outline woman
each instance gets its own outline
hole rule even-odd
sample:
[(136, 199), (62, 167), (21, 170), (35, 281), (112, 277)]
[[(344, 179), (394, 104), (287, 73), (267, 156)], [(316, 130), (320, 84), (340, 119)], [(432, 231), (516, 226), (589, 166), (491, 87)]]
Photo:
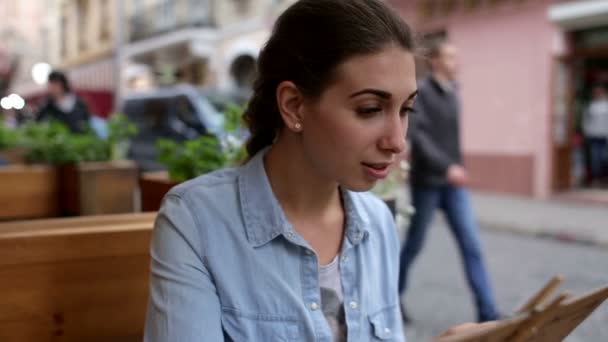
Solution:
[(39, 110), (36, 116), (36, 121), (56, 120), (64, 124), (74, 133), (85, 133), (89, 127), (89, 121), (91, 116), (88, 108), (84, 101), (78, 95), (73, 92), (69, 82), (65, 74), (58, 71), (52, 71), (48, 77), (48, 99)]
[(245, 117), (251, 132), (247, 148), (251, 159), (240, 168), (224, 170), (203, 176), (176, 187), (166, 197), (156, 222), (152, 245), (151, 288), (145, 335), (147, 341), (361, 341), (383, 340), (404, 341), (397, 289), (399, 241), (391, 214), (382, 202), (366, 193), (379, 180), (386, 177), (404, 148), (408, 114), (416, 97), (416, 85), (412, 35), (408, 26), (379, 0), (300, 0), (280, 15), (269, 41), (259, 56), (259, 74)]

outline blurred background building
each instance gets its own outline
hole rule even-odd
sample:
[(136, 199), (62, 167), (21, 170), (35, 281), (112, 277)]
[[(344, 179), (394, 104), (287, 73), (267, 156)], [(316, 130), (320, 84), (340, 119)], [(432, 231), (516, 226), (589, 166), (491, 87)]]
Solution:
[(132, 1), (125, 5), (126, 40), (122, 48), (122, 61), (125, 66), (123, 75), (126, 89), (132, 89), (185, 82), (204, 87), (215, 87), (225, 90), (238, 91), (250, 88), (255, 71), (255, 62), (259, 49), (267, 37), (272, 11), (276, 3), (271, 0), (231, 1), (156, 0), (152, 1)]
[(2, 20), (0, 27), (0, 96), (5, 96), (13, 92), (25, 97), (35, 93), (39, 90), (32, 77), (31, 71), (35, 64), (44, 62), (48, 63), (52, 60), (58, 61), (58, 56), (52, 56), (50, 49), (52, 39), (51, 34), (52, 19), (57, 13), (52, 5), (45, 9), (45, 1), (34, 0), (30, 1), (0, 1), (0, 16)]
[[(463, 145), (474, 188), (539, 198), (565, 193), (586, 196), (590, 193), (584, 140), (581, 130), (582, 112), (589, 101), (591, 84), (608, 81), (608, 0), (387, 0), (426, 38), (447, 38), (459, 48), (461, 64), (460, 79), (463, 101)], [(88, 103), (93, 113), (104, 118), (114, 111), (121, 111), (124, 98), (136, 93), (183, 84), (222, 94), (231, 99), (247, 99), (254, 79), (256, 59), (276, 16), (294, 0), (43, 0), (12, 1), (0, 2), (0, 95), (17, 94), (25, 99), (28, 106), (34, 107), (45, 93), (44, 74), (51, 68), (65, 70), (75, 89)], [(608, 193), (597, 189), (590, 190), (606, 199)], [(424, 63), (420, 63), (420, 77), (424, 74)]]
[(393, 4), (420, 34), (433, 38), (438, 37), (447, 38), (459, 48), (461, 65), (460, 74), (461, 90), (463, 97), (463, 141), (466, 163), (475, 188), (542, 198), (578, 187), (584, 183), (585, 169), (581, 140), (580, 121), (583, 105), (589, 102), (591, 84), (608, 80), (608, 1), (508, 0), (390, 0)]
[(26, 1), (5, 1), (0, 4), (0, 15), (6, 19), (1, 28), (2, 44), (0, 48), (0, 70), (6, 83), (11, 82), (10, 91), (34, 102), (45, 92), (44, 84), (35, 83), (31, 75), (33, 66), (38, 63), (48, 63), (52, 68), (66, 71), (77, 92), (87, 100), (93, 112), (102, 117), (107, 117), (113, 108), (118, 108), (115, 98), (133, 91), (184, 83), (246, 96), (251, 87), (255, 71), (255, 61), (262, 45), (268, 36), (274, 17), (291, 1), (283, 0), (131, 0), (126, 1), (104, 0), (30, 0)]

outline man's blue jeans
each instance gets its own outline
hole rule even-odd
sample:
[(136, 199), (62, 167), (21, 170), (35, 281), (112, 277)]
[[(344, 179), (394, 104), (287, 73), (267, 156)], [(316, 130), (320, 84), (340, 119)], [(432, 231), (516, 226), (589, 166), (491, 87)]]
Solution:
[(428, 229), (430, 227), (435, 210), (442, 209), (447, 219), (451, 230), (457, 242), (464, 265), (467, 281), (474, 295), (479, 321), (495, 320), (498, 316), (494, 296), (487, 271), (484, 264), (479, 236), (479, 230), (475, 220), (469, 195), (466, 189), (449, 185), (441, 186), (412, 186), (412, 203), (416, 211), (412, 217), (405, 244), (401, 252), (400, 266), (399, 290), (402, 295), (406, 289), (408, 274), (411, 266), (423, 246)]
[(600, 178), (603, 174), (605, 164), (606, 166), (606, 162), (608, 151), (608, 140), (605, 138), (590, 137), (592, 138), (588, 138), (588, 142), (590, 158), (590, 168), (592, 178), (595, 179)]

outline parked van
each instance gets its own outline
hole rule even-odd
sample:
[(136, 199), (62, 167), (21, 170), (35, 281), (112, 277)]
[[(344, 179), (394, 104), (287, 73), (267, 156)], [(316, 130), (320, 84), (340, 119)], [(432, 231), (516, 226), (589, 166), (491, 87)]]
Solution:
[(158, 139), (164, 138), (180, 142), (186, 140), (194, 139), (203, 135), (214, 135), (219, 137), (223, 135), (222, 129), (224, 122), (224, 118), (198, 88), (188, 85), (181, 85), (168, 88), (161, 88), (149, 91), (130, 94), (124, 97), (121, 106), (122, 111), (138, 128), (138, 135), (132, 139), (128, 157), (134, 160), (143, 172), (165, 169), (157, 160), (157, 155), (155, 146)]

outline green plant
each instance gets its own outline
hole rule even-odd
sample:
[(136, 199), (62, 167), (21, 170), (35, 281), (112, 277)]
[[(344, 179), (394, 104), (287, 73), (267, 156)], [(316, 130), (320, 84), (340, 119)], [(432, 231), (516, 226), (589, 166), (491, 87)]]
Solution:
[(28, 163), (49, 163), (60, 158), (62, 153), (61, 146), (69, 133), (68, 128), (61, 124), (56, 122), (43, 123), (29, 122), (20, 128), (22, 136), (21, 146), (26, 150), (25, 157)]
[(221, 139), (213, 136), (203, 136), (197, 139), (179, 143), (165, 139), (158, 140), (156, 146), (158, 154), (158, 160), (167, 167), (170, 179), (178, 183), (221, 168), (235, 166), (245, 159), (247, 155), (244, 145), (242, 119), (243, 107), (229, 104), (224, 114), (224, 135)]
[(108, 128), (109, 132), (108, 141), (110, 148), (110, 159), (115, 160), (126, 159), (127, 153), (129, 146), (129, 140), (137, 134), (138, 130), (136, 125), (132, 122), (122, 113), (114, 113), (108, 122)]
[(19, 143), (20, 134), (18, 130), (7, 127), (4, 123), (0, 122), (0, 150), (8, 149), (9, 148), (16, 147)]
[(397, 167), (391, 171), (387, 178), (377, 183), (375, 187), (372, 190), (372, 192), (382, 199), (386, 199), (396, 197), (395, 192), (398, 191), (402, 191), (404, 187), (404, 183), (407, 178), (407, 173), (409, 169), (409, 164), (403, 160)]
[(242, 121), (242, 117), (244, 110), (244, 108), (238, 105), (234, 104), (228, 104), (223, 114), (224, 118), (224, 131), (229, 134), (238, 134), (239, 130), (243, 127)]
[(222, 147), (226, 158), (227, 166), (236, 166), (244, 160), (246, 159), (247, 155), (244, 142), (245, 136), (243, 121), (243, 117), (244, 107), (234, 104), (228, 104), (224, 113), (224, 131), (226, 135), (222, 142)]
[(28, 123), (21, 129), (22, 139), (21, 146), (26, 150), (25, 159), (30, 163), (66, 164), (73, 163), (95, 161), (106, 161), (110, 159), (110, 147), (109, 142), (101, 140), (91, 132), (83, 134), (72, 134), (66, 126), (58, 122), (51, 122), (49, 123)]
[(219, 142), (215, 137), (203, 136), (198, 139), (187, 141), (182, 144), (166, 139), (160, 139), (156, 146), (159, 153), (159, 161), (167, 166), (170, 179), (179, 182), (185, 181), (221, 168), (225, 166), (227, 160), (222, 150)]

